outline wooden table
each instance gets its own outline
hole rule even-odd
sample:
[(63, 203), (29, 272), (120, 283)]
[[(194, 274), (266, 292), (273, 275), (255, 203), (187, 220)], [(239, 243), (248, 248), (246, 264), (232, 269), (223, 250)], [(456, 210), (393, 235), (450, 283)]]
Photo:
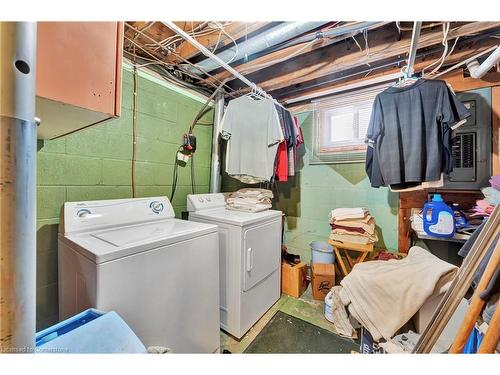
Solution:
[[(329, 240), (328, 243), (333, 247), (336, 257), (336, 261), (339, 267), (337, 268), (341, 270), (343, 276), (345, 276), (351, 271), (355, 264), (363, 262), (369, 253), (374, 251), (374, 244), (372, 243), (366, 245), (350, 243), (346, 243)], [(349, 253), (349, 251), (353, 251), (359, 253), (359, 254), (356, 258), (352, 258)], [(341, 255), (341, 250), (345, 257), (348, 264), (344, 263), (344, 261)]]

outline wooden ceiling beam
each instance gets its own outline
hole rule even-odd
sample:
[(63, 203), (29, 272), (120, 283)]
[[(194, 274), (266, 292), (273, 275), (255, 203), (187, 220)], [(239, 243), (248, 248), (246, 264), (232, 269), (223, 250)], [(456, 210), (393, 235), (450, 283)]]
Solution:
[[(279, 63), (288, 56), (293, 55), (294, 57), (306, 54), (317, 49), (326, 47), (355, 35), (355, 33), (350, 33), (346, 35), (333, 38), (324, 38), (317, 41), (306, 46), (308, 42), (303, 43), (278, 50), (278, 51), (267, 54), (254, 59), (249, 62), (234, 66), (235, 69), (242, 74), (246, 75)], [(220, 80), (226, 79), (232, 77), (231, 72), (223, 71), (213, 76)], [(373, 26), (368, 28), (368, 30), (382, 27), (381, 26)], [(286, 60), (282, 62), (286, 64)]]
[[(272, 72), (270, 79), (260, 79), (258, 74), (250, 75), (249, 79), (258, 83), (260, 87), (269, 92), (315, 79), (355, 67), (369, 64), (380, 60), (407, 54), (411, 42), (410, 38), (399, 41), (392, 41), (370, 46), (369, 53), (365, 51), (347, 51), (344, 45), (336, 45), (318, 50), (301, 57), (289, 60), (285, 69)], [(500, 22), (472, 22), (450, 30), (448, 40), (471, 35), (483, 32), (500, 27)], [(431, 32), (422, 33), (419, 42), (419, 49), (432, 46), (441, 43), (443, 36), (442, 32), (431, 31)]]
[[(400, 68), (388, 68), (366, 76), (343, 80), (327, 85), (321, 87), (317, 87), (310, 90), (301, 91), (297, 93), (292, 93), (286, 96), (281, 97), (280, 101), (286, 101), (297, 97), (314, 95), (321, 96), (321, 93), (332, 89), (339, 88), (348, 84), (359, 83), (372, 80), (372, 79), (399, 72)], [(449, 66), (457, 63), (471, 56), (479, 53), (495, 45), (495, 40), (487, 40), (473, 47), (473, 48), (456, 51), (446, 60), (446, 65)], [(435, 59), (439, 57), (439, 53), (434, 55), (429, 56), (423, 61), (417, 57), (417, 60), (415, 64), (415, 71), (418, 72), (430, 64)], [(490, 73), (482, 80), (486, 82), (494, 77), (498, 83), (500, 81), (500, 73)], [(302, 105), (304, 103), (299, 102), (289, 105), (290, 108)], [(457, 91), (463, 91), (463, 87), (459, 85), (453, 88)], [(457, 75), (456, 70), (446, 75), (446, 76)], [(444, 79), (443, 77), (439, 77), (439, 79)]]
[[(362, 76), (368, 76), (372, 77), (377, 73), (398, 67), (399, 70), (406, 62), (405, 56), (397, 56), (399, 57), (382, 60), (365, 67), (361, 67), (350, 69), (324, 76), (318, 79), (307, 81), (297, 85), (294, 85), (270, 92), (272, 96), (279, 100), (283, 98), (290, 99), (304, 95), (307, 92), (321, 92), (324, 88), (336, 83), (349, 84), (354, 80)], [(456, 57), (465, 56), (471, 56), (475, 54), (497, 45), (497, 41), (491, 37), (472, 42), (465, 40), (461, 43), (458, 43), (453, 54), (446, 61), (446, 65), (449, 66), (449, 62)], [(416, 62), (427, 62), (427, 66), (436, 61), (442, 57), (442, 51), (436, 46), (424, 53), (418, 52)], [(431, 67), (426, 71), (429, 72), (434, 67)], [(457, 55), (458, 51), (461, 54)]]

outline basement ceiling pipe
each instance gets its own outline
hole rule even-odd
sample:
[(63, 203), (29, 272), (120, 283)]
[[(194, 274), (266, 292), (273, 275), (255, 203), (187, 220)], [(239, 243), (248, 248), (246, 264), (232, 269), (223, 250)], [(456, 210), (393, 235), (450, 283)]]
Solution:
[[(215, 55), (224, 61), (237, 61), (247, 56), (251, 55), (288, 40), (294, 37), (319, 27), (325, 24), (325, 22), (284, 22), (254, 37), (242, 42), (237, 45), (237, 50), (234, 46)], [(196, 64), (201, 69), (199, 70), (189, 65), (182, 65), (186, 70), (192, 73), (199, 74), (204, 74), (201, 70), (209, 72), (219, 68), (219, 64), (208, 58)]]
[(472, 78), (479, 79), (483, 77), (492, 67), (500, 61), (500, 46), (495, 49), (487, 59), (480, 65), (477, 59), (476, 59), (467, 63), (467, 67), (469, 71)]
[(1, 96), (0, 115), (0, 190), (0, 341), (0, 353), (20, 353), (33, 352), (35, 344), (36, 318), (36, 178), (37, 126), (35, 119), (36, 22), (0, 22), (0, 92)]
[(358, 33), (365, 29), (371, 29), (383, 26), (391, 22), (382, 22), (368, 21), (366, 22), (355, 22), (340, 26), (324, 31), (318, 31), (317, 33), (310, 35), (305, 35), (296, 39), (292, 40), (284, 45), (276, 46), (280, 49), (286, 48), (295, 45), (311, 41), (315, 39), (332, 38), (344, 35), (348, 37), (355, 36), (346, 34), (353, 34)]

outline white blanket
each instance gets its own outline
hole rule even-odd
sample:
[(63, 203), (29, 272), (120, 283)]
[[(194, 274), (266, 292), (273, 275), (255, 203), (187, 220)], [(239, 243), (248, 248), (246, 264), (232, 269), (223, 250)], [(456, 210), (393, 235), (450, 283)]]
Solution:
[(338, 208), (334, 209), (331, 211), (329, 216), (331, 221), (339, 220), (354, 219), (364, 219), (369, 212), (365, 209), (363, 208), (359, 208), (355, 207), (357, 208)]
[(439, 259), (423, 248), (415, 246), (410, 249), (407, 257), (400, 260), (378, 261), (372, 261), (356, 264), (351, 272), (341, 282), (343, 289), (341, 295), (343, 302), (347, 305), (352, 316), (368, 329), (374, 340), (378, 341), (382, 338), (389, 340), (420, 308), (431, 295), (442, 292), (447, 289), (458, 271), (457, 267)]

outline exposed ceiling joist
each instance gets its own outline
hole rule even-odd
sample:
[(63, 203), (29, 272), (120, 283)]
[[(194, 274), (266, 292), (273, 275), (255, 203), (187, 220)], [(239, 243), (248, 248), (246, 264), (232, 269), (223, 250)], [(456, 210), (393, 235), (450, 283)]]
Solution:
[[(410, 45), (411, 39), (407, 38), (400, 41), (391, 41), (370, 46), (369, 51), (346, 51), (345, 46), (336, 45), (315, 51), (303, 57), (295, 58), (289, 61), (285, 69), (271, 72), (260, 72), (250, 76), (251, 80), (258, 82), (263, 89), (269, 92), (315, 79), (350, 68), (373, 63), (379, 60), (406, 54)], [(483, 32), (500, 27), (500, 22), (474, 22), (457, 27), (448, 33), (448, 40)], [(441, 43), (443, 38), (442, 32), (432, 31), (427, 33), (422, 32), (419, 43), (419, 48), (429, 47)], [(268, 80), (266, 76), (273, 77)]]
[[(372, 80), (376, 78), (400, 72), (400, 68), (388, 68), (369, 75), (370, 76), (354, 77), (334, 82), (329, 85), (304, 91), (292, 93), (285, 97), (280, 98), (286, 101), (300, 97), (320, 97), (326, 95), (329, 90), (335, 89), (344, 86), (347, 82), (350, 84), (358, 83)], [(446, 61), (446, 65), (449, 66), (461, 61), (470, 56), (477, 54), (490, 48), (498, 42), (490, 39), (491, 40), (485, 40), (471, 48), (455, 51)], [(428, 56), (423, 62), (421, 58), (417, 58), (415, 64), (415, 71), (419, 72), (424, 68), (429, 65), (430, 61), (439, 57), (438, 53)], [(303, 101), (293, 103), (290, 107), (300, 106), (305, 102), (312, 100), (308, 99)], [(492, 73), (498, 81), (500, 73)]]
[[(333, 38), (324, 38), (311, 42), (306, 42), (281, 49), (275, 52), (269, 53), (254, 59), (249, 62), (235, 66), (235, 69), (245, 75), (258, 71), (283, 62), (290, 56), (294, 57), (303, 55), (315, 50), (334, 44), (358, 34), (356, 31), (345, 35)], [(227, 71), (223, 71), (213, 76), (218, 79), (231, 79), (231, 75)], [(375, 25), (367, 28), (369, 30), (377, 28), (383, 25), (383, 22), (379, 25)]]
[[(402, 55), (396, 57), (380, 60), (368, 66), (355, 67), (350, 69), (346, 69), (339, 72), (323, 76), (317, 79), (308, 81), (295, 85), (272, 91), (271, 94), (278, 99), (288, 98), (288, 99), (304, 95), (304, 92), (319, 90), (334, 83), (352, 80), (361, 76), (372, 76), (376, 73), (386, 70), (396, 68), (401, 69), (406, 63), (406, 56)], [(457, 43), (454, 53), (461, 51), (472, 53), (475, 51), (479, 51), (484, 47), (490, 47), (498, 44), (498, 40), (482, 35), (478, 36), (465, 38)], [(441, 58), (443, 52), (441, 46), (435, 46), (428, 49), (419, 51), (417, 55), (417, 61), (427, 61), (427, 66)], [(444, 62), (445, 65), (449, 65), (448, 63), (453, 56), (450, 55)]]
[[(270, 24), (270, 22), (257, 22), (251, 23), (235, 22), (224, 27), (225, 33), (215, 31), (212, 33), (195, 39), (209, 49), (210, 49), (217, 44), (218, 39), (219, 40), (218, 49), (229, 44), (233, 43), (231, 38), (237, 40)], [(184, 58), (187, 59), (191, 59), (200, 53), (197, 48), (184, 41), (177, 47), (176, 52)], [(225, 34), (229, 34), (229, 36)]]

